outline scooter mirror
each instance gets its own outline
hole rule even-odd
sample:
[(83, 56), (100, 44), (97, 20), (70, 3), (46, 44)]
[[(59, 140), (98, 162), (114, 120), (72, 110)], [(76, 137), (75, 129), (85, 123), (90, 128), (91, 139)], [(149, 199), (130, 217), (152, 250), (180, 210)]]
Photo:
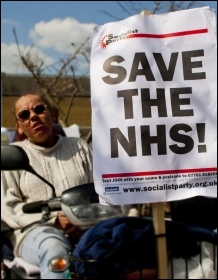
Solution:
[(1, 147), (1, 170), (25, 170), (35, 175), (48, 185), (49, 185), (52, 190), (53, 194), (53, 197), (55, 197), (55, 190), (54, 186), (35, 171), (30, 164), (28, 156), (24, 150), (19, 146), (13, 145), (4, 145), (2, 146)]
[(23, 149), (21, 147), (13, 145), (3, 145), (5, 146), (1, 146), (1, 170), (30, 170), (29, 159), (27, 155)]

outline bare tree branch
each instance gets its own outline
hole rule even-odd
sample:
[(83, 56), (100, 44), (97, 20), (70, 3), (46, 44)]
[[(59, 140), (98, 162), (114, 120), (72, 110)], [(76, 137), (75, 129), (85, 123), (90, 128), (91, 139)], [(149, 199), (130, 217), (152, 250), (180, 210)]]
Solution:
[(113, 14), (108, 12), (109, 11), (100, 11), (104, 14), (115, 20), (121, 20), (125, 18), (133, 15), (140, 14), (141, 11), (146, 10), (150, 10), (152, 14), (171, 12), (175, 11), (188, 9), (193, 8), (200, 7), (202, 6), (204, 1), (116, 1), (119, 8), (123, 11), (122, 16), (116, 16), (116, 15), (115, 11)]

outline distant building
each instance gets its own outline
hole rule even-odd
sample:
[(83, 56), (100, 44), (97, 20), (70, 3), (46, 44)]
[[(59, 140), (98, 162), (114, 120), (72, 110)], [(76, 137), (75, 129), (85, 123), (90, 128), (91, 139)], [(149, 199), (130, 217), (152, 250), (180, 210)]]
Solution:
[[(35, 93), (42, 93), (41, 87), (39, 85), (31, 75), (22, 75), (10, 74), (4, 75), (3, 71), (1, 77), (1, 78), (4, 77), (4, 83), (2, 83), (2, 92), (3, 96), (18, 96), (23, 94), (32, 92)], [(82, 77), (77, 77), (77, 82), (78, 84), (81, 88), (80, 92), (77, 93), (76, 96), (85, 97), (90, 97), (90, 78), (85, 76), (80, 76)], [(65, 96), (71, 96), (73, 90), (68, 90), (70, 91), (66, 92)], [(53, 76), (48, 76), (47, 79), (53, 79)]]
[(1, 127), (2, 125), (3, 118), (2, 113), (2, 102), (3, 88), (3, 81), (2, 83), (3, 78), (7, 75), (6, 74), (5, 72), (1, 72)]

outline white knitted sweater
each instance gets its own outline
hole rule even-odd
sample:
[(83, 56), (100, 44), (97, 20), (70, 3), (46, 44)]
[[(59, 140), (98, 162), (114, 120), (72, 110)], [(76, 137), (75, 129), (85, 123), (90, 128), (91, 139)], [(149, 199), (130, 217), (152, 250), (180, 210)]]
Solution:
[[(59, 136), (59, 139), (55, 146), (49, 148), (45, 148), (32, 144), (27, 140), (12, 143), (12, 144), (21, 146), (26, 152), (29, 158), (30, 164), (34, 170), (47, 180), (52, 183), (55, 188), (56, 196), (60, 196), (63, 191), (74, 186), (93, 181), (92, 172), (92, 155), (89, 145), (83, 140), (79, 138)], [(25, 226), (33, 222), (41, 219), (42, 214), (25, 214), (22, 212), (22, 208), (25, 203), (40, 200), (46, 200), (52, 197), (52, 191), (50, 187), (36, 176), (29, 172), (24, 170), (19, 171), (2, 171), (1, 182), (1, 218), (11, 227), (15, 230), (11, 238), (12, 244), (13, 242), (15, 256), (20, 256), (20, 246), (28, 230), (21, 233), (20, 229)], [(55, 218), (46, 223), (50, 224), (54, 224)]]

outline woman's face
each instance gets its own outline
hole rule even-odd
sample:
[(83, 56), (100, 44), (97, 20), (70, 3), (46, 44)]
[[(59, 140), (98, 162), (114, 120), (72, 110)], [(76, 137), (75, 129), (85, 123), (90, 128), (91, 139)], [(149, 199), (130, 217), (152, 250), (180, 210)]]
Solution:
[[(30, 141), (35, 144), (46, 147), (52, 145), (52, 140), (54, 137), (52, 131), (53, 124), (53, 120), (50, 112), (48, 106), (47, 108), (42, 106), (37, 107), (37, 105), (46, 105), (39, 96), (32, 94), (21, 97), (16, 103), (15, 106), (15, 113), (17, 120), (16, 126), (18, 131), (21, 135), (25, 134)], [(34, 107), (36, 109), (34, 112)]]

